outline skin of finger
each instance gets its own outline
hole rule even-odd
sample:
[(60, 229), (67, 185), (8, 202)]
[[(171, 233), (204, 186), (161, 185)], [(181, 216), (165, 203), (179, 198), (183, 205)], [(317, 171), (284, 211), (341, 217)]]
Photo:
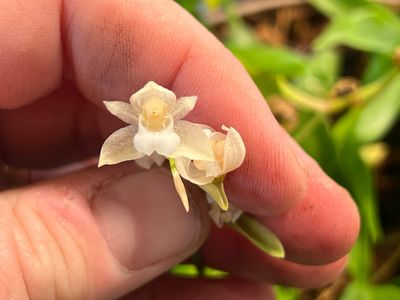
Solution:
[(131, 294), (124, 297), (120, 300), (146, 300), (171, 299), (178, 300), (182, 299), (201, 300), (205, 299), (214, 300), (226, 299), (237, 300), (253, 299), (272, 300), (274, 297), (271, 287), (266, 285), (237, 278), (230, 278), (218, 280), (194, 279), (173, 278), (165, 276), (145, 286)]
[[(100, 170), (88, 170), (47, 182), (39, 183), (30, 187), (7, 191), (0, 194), (0, 233), (0, 248), (8, 251), (1, 251), (1, 263), (8, 266), (0, 274), (0, 295), (2, 299), (9, 299), (16, 289), (23, 294), (20, 299), (51, 299), (55, 294), (57, 299), (115, 299), (150, 280), (192, 253), (185, 253), (147, 267), (143, 270), (132, 272), (118, 264), (110, 252), (105, 241), (91, 212), (90, 201), (101, 187), (109, 182), (110, 178), (119, 178), (132, 170), (132, 165), (128, 164), (118, 168), (104, 168)], [(86, 183), (90, 179), (90, 188)], [(154, 179), (154, 174), (148, 175)]]
[(7, 109), (19, 107), (49, 93), (61, 84), (63, 64), (60, 23), (60, 1), (49, 0), (25, 1), (2, 0), (0, 12), (0, 33), (1, 37), (0, 56), (0, 109)]
[(223, 124), (235, 127), (242, 135), (247, 147), (247, 158), (239, 171), (233, 173), (227, 187), (231, 192), (232, 201), (242, 208), (257, 214), (279, 214), (288, 210), (300, 199), (306, 185), (304, 171), (299, 165), (295, 156), (282, 141), (277, 124), (256, 87), (237, 60), (209, 33), (186, 12), (173, 1), (113, 1), (109, 0), (91, 1), (63, 1), (62, 12), (62, 24), (63, 42), (67, 55), (64, 72), (75, 80), (81, 92), (90, 100), (98, 104), (104, 99), (128, 99), (129, 95), (151, 79), (174, 90), (178, 95), (198, 95), (201, 100), (190, 118), (199, 122), (204, 122), (218, 128)]
[(274, 258), (266, 254), (251, 244), (244, 238), (228, 228), (217, 229), (213, 228), (202, 249), (202, 259), (205, 264), (215, 268), (227, 271), (236, 276), (259, 282), (267, 282), (271, 284), (279, 284), (304, 288), (315, 288), (323, 286), (333, 281), (340, 275), (344, 268), (347, 260), (345, 257), (329, 264), (316, 266), (300, 264), (281, 259)]
[[(65, 82), (61, 88), (41, 99), (20, 108), (12, 110), (0, 110), (0, 157), (3, 162), (14, 167), (38, 169), (55, 167), (78, 161), (98, 154), (103, 138), (97, 116), (99, 114), (105, 114), (102, 109), (85, 99), (79, 92), (73, 83)], [(103, 119), (114, 128), (121, 127), (122, 122), (106, 115)]]

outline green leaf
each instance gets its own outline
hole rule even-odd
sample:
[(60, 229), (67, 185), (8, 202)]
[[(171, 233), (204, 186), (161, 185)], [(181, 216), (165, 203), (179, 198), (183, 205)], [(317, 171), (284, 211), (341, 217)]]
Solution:
[(391, 80), (391, 81), (384, 89), (384, 90), (377, 95), (366, 104), (360, 115), (355, 127), (356, 138), (364, 143), (369, 142), (376, 141), (384, 137), (398, 119), (400, 114), (400, 74)]
[(330, 131), (328, 119), (323, 114), (305, 113), (304, 112), (300, 114), (300, 124), (298, 129), (293, 134), (293, 136), (307, 153), (313, 157), (318, 162), (325, 172), (332, 177), (336, 177), (338, 172), (335, 148)]
[(255, 43), (251, 45), (241, 46), (237, 44), (229, 43), (226, 45), (232, 52), (244, 65), (250, 74), (254, 75), (262, 73), (290, 75), (300, 74), (304, 71), (307, 61), (305, 57), (295, 52), (286, 49), (267, 46), (260, 43)]
[(347, 13), (342, 14), (334, 18), (331, 23), (326, 29), (314, 42), (314, 48), (319, 51), (331, 48), (340, 45), (344, 45), (368, 52), (379, 53), (390, 56), (392, 56), (395, 50), (400, 44), (400, 21), (389, 11), (379, 6), (365, 6)]
[(347, 187), (351, 194), (352, 194), (358, 205), (362, 219), (362, 223), (368, 233), (369, 238), (373, 241), (378, 240), (382, 233), (379, 218), (376, 196), (371, 171), (360, 158), (359, 151), (359, 143), (355, 136), (354, 129), (360, 115), (360, 108), (354, 108), (337, 122), (334, 127), (332, 132), (338, 158), (339, 166), (341, 173), (341, 179), (339, 183)]
[(301, 89), (311, 94), (312, 95), (324, 97), (328, 95), (330, 91), (336, 80), (338, 73), (340, 64), (339, 57), (338, 53), (332, 50), (329, 50), (314, 54), (312, 57), (309, 57), (304, 73), (300, 76), (294, 78), (295, 85)]
[(362, 79), (361, 81), (365, 84), (367, 84), (379, 79), (379, 78), (392, 71), (393, 67), (393, 59), (390, 57), (385, 56), (380, 54), (371, 54), (368, 60), (368, 64), (363, 74)]
[(309, 3), (321, 12), (329, 17), (331, 17), (345, 13), (348, 13), (350, 9), (351, 10), (359, 7), (363, 5), (370, 5), (370, 2), (365, 0), (312, 0), (308, 0)]
[(198, 0), (176, 0), (177, 4), (178, 3), (184, 8), (191, 13), (194, 14), (196, 13), (199, 5), (200, 4)]
[(276, 300), (297, 300), (299, 296), (300, 292), (300, 290), (295, 288), (291, 288), (282, 286), (274, 286), (273, 289), (275, 294)]
[(216, 269), (209, 267), (204, 267), (202, 271), (202, 276), (209, 279), (220, 279), (225, 278), (229, 276), (229, 273), (226, 272), (221, 270)]
[(254, 81), (261, 92), (263, 94), (264, 98), (267, 98), (272, 95), (278, 93), (278, 88), (276, 85), (276, 81), (274, 76), (266, 73), (255, 75), (254, 74), (253, 79)]
[(355, 282), (351, 282), (346, 288), (344, 292), (340, 298), (340, 300), (352, 300), (356, 299), (369, 300), (396, 300), (400, 299), (400, 288), (394, 285), (387, 284), (383, 285), (371, 285)]
[(277, 236), (273, 232), (268, 229), (262, 224), (253, 218), (246, 214), (242, 214), (240, 218), (235, 223), (231, 223), (230, 226), (237, 231), (242, 234), (251, 242), (260, 249), (266, 253), (274, 257), (281, 258), (285, 257), (285, 252), (283, 246)]
[(347, 268), (351, 275), (353, 279), (362, 282), (368, 282), (370, 275), (371, 271), (372, 255), (372, 242), (366, 227), (362, 227), (359, 237), (355, 245), (351, 251)]
[(171, 274), (174, 276), (178, 277), (189, 278), (196, 278), (200, 275), (196, 265), (192, 264), (178, 264), (170, 269), (169, 272)]

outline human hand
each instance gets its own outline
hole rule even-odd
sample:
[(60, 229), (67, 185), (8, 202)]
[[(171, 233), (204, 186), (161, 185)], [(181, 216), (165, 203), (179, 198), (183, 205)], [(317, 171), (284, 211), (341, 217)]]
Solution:
[[(232, 204), (252, 214), (281, 238), (286, 250), (287, 260), (275, 259), (265, 255), (240, 236), (228, 229), (208, 231), (207, 210), (203, 208), (204, 199), (194, 191), (190, 214), (184, 211), (174, 189), (170, 175), (162, 169), (143, 171), (128, 163), (110, 167), (80, 171), (27, 186), (2, 192), (0, 196), (0, 299), (115, 299), (124, 295), (128, 299), (265, 299), (272, 294), (267, 284), (279, 283), (305, 287), (315, 287), (333, 280), (343, 268), (346, 255), (357, 237), (359, 222), (356, 208), (348, 193), (325, 175), (314, 161), (304, 153), (277, 124), (259, 92), (243, 68), (217, 40), (172, 1), (55, 0), (17, 1), (2, 0), (0, 12), (0, 70), (0, 152), (2, 162), (17, 167), (46, 169), (82, 160), (97, 154), (104, 139), (122, 124), (106, 112), (102, 105), (102, 100), (125, 99), (151, 79), (174, 91), (178, 96), (197, 95), (199, 100), (189, 119), (218, 128), (223, 124), (235, 127), (241, 134), (247, 147), (247, 156), (243, 166), (226, 178), (226, 190)], [(215, 281), (178, 279), (165, 276), (152, 280), (199, 249), (205, 240), (201, 251), (205, 264), (229, 271), (235, 277)]]

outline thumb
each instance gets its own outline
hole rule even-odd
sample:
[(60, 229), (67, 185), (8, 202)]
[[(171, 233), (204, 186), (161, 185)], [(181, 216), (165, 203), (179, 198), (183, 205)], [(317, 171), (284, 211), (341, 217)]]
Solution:
[(205, 239), (207, 231), (206, 211), (198, 207), (195, 201), (191, 201), (191, 211), (186, 213), (177, 196), (169, 172), (161, 168), (148, 171), (136, 171), (132, 174), (132, 165), (128, 164), (118, 167), (83, 171), (76, 174), (23, 188), (0, 193), (0, 299), (114, 299), (142, 285), (193, 253)]

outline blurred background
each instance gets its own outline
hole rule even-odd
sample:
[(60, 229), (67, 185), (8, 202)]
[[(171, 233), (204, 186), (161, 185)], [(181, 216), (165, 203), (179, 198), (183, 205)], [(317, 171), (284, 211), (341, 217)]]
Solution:
[[(330, 0), (180, 0), (177, 1), (214, 33), (234, 54), (244, 65), (258, 86), (278, 121), (322, 167), (333, 178), (349, 190), (358, 205), (362, 221), (362, 226), (359, 239), (351, 253), (347, 269), (335, 282), (328, 286), (313, 290), (303, 290), (287, 287), (275, 286), (277, 300), (312, 299), (324, 300), (337, 299), (400, 300), (400, 63), (400, 1)], [(187, 265), (178, 271), (196, 276)], [(207, 270), (209, 276), (220, 276), (217, 270)]]

